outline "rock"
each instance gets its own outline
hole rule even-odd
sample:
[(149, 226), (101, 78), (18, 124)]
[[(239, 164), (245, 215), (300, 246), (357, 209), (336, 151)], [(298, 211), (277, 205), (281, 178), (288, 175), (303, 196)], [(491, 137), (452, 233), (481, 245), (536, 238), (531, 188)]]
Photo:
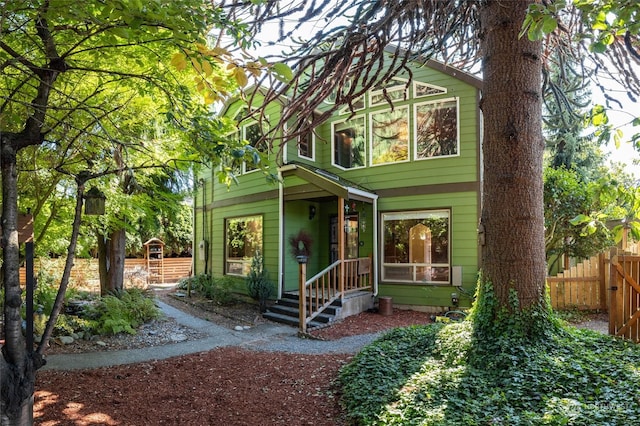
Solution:
[(97, 345), (102, 347), (106, 347), (107, 345), (106, 343), (100, 340), (96, 340), (95, 343)]
[(248, 326), (243, 326), (244, 331), (245, 330), (248, 330), (252, 327)]
[(75, 339), (71, 336), (61, 336), (60, 335), (59, 340), (62, 345), (68, 345), (73, 343)]
[(244, 329), (244, 327), (239, 325), (237, 326), (235, 326), (234, 330), (237, 331), (243, 331)]
[(181, 342), (187, 340), (187, 336), (184, 334), (178, 333), (174, 333), (176, 334), (171, 334), (170, 337), (171, 341), (176, 342)]

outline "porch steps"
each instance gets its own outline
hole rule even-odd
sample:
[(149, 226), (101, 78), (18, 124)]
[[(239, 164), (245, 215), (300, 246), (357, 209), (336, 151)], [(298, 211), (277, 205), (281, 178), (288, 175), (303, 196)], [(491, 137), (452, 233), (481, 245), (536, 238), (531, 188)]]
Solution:
[[(281, 298), (264, 313), (263, 317), (274, 322), (283, 323), (295, 327), (299, 327), (299, 297), (297, 293), (284, 293)], [(331, 305), (326, 308), (309, 323), (306, 325), (309, 329), (325, 327), (335, 320), (339, 314), (341, 307), (341, 300), (336, 300)]]

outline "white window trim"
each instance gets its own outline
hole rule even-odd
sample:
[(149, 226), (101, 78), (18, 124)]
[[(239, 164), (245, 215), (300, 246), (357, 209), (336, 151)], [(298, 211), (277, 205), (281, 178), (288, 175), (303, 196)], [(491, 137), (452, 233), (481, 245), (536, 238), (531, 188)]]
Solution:
[[(426, 102), (417, 103), (413, 105), (413, 148), (412, 150), (414, 161), (433, 160), (448, 158), (459, 157), (461, 154), (460, 131), (460, 106), (459, 97), (452, 97), (448, 98), (440, 99)], [(449, 102), (454, 100), (456, 104), (456, 154), (450, 155), (444, 155), (418, 158), (418, 108), (425, 105)]]
[[(380, 282), (388, 284), (428, 285), (431, 286), (450, 286), (452, 282), (452, 247), (451, 240), (452, 232), (451, 228), (452, 220), (452, 209), (441, 208), (439, 209), (431, 209), (404, 211), (392, 211), (380, 213), (380, 247), (382, 248), (379, 252), (380, 276)], [(385, 234), (384, 229), (386, 220), (390, 220), (385, 216), (391, 216), (395, 215), (400, 216), (395, 219), (412, 219), (410, 218), (421, 219), (435, 213), (446, 213), (448, 220), (448, 249), (447, 257), (450, 263), (433, 263), (429, 264), (409, 263), (385, 263), (384, 260), (385, 253), (384, 252), (385, 242), (384, 238)], [(449, 279), (447, 282), (439, 281), (420, 281), (391, 279), (385, 279), (385, 267), (391, 267), (396, 266), (400, 267), (421, 266), (425, 265), (433, 267), (445, 267), (449, 268)], [(413, 275), (415, 276), (415, 267)]]
[[(348, 119), (338, 120), (331, 123), (331, 165), (341, 170), (347, 171), (365, 168), (367, 167), (367, 160), (368, 142), (366, 137), (367, 131), (367, 120), (365, 114), (360, 114)], [(336, 163), (335, 154), (335, 129), (336, 125), (350, 121), (356, 119), (362, 119), (363, 125), (363, 131), (365, 135), (364, 148), (364, 165), (356, 167), (346, 168)]]
[(399, 161), (382, 163), (374, 164), (373, 157), (373, 115), (387, 112), (392, 110), (392, 108), (383, 109), (375, 111), (369, 112), (369, 153), (368, 157), (370, 166), (374, 167), (390, 165), (406, 163), (411, 161), (411, 121), (409, 105), (394, 108), (395, 111), (405, 110), (407, 119), (407, 159)]

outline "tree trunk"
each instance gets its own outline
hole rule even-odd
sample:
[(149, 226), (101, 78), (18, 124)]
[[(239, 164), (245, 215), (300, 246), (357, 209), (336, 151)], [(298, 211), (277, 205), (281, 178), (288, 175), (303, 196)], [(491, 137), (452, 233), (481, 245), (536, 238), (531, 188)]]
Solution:
[[(483, 158), (484, 165), (483, 198), (480, 231), (483, 236), (482, 255), (483, 282), (492, 284), (498, 310), (506, 309), (511, 313), (536, 309), (544, 304), (546, 269), (545, 261), (542, 164), (544, 144), (541, 127), (542, 41), (531, 42), (527, 37), (518, 37), (530, 0), (496, 1), (489, 0), (481, 9), (483, 69), (484, 77), (481, 106), (484, 123)], [(498, 312), (493, 312), (494, 319)]]
[(10, 143), (2, 140), (0, 156), (0, 165), (2, 177), (2, 235), (4, 290), (4, 327), (5, 343), (2, 349), (3, 358), (0, 362), (0, 382), (2, 389), (0, 400), (0, 424), (5, 425), (29, 425), (33, 423), (33, 397), (35, 385), (35, 372), (43, 363), (41, 358), (27, 350), (22, 330), (21, 308), (22, 304), (21, 289), (19, 279), (19, 244), (17, 226), (18, 213), (17, 198), (17, 183), (16, 150)]
[(124, 273), (124, 264), (126, 251), (126, 232), (123, 228), (112, 232), (109, 239), (108, 252), (109, 265), (108, 274), (108, 291), (114, 293), (121, 291), (123, 289)]
[(97, 240), (98, 264), (100, 287), (100, 292), (101, 296), (106, 296), (108, 293), (109, 281), (108, 272), (109, 268), (108, 251), (108, 242), (105, 237), (102, 233), (97, 233)]

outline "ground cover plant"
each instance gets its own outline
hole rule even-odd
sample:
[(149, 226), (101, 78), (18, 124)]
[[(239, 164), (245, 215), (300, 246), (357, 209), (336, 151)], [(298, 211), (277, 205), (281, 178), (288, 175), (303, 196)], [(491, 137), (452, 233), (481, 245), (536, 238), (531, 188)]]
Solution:
[(410, 424), (433, 425), (617, 425), (640, 424), (640, 346), (610, 336), (557, 323), (541, 339), (525, 340), (517, 331), (503, 333), (490, 342), (478, 342), (473, 319), (459, 323), (416, 326), (392, 330), (367, 347), (340, 371), (339, 381), (343, 390), (342, 402), (354, 423), (365, 425), (405, 425)]

